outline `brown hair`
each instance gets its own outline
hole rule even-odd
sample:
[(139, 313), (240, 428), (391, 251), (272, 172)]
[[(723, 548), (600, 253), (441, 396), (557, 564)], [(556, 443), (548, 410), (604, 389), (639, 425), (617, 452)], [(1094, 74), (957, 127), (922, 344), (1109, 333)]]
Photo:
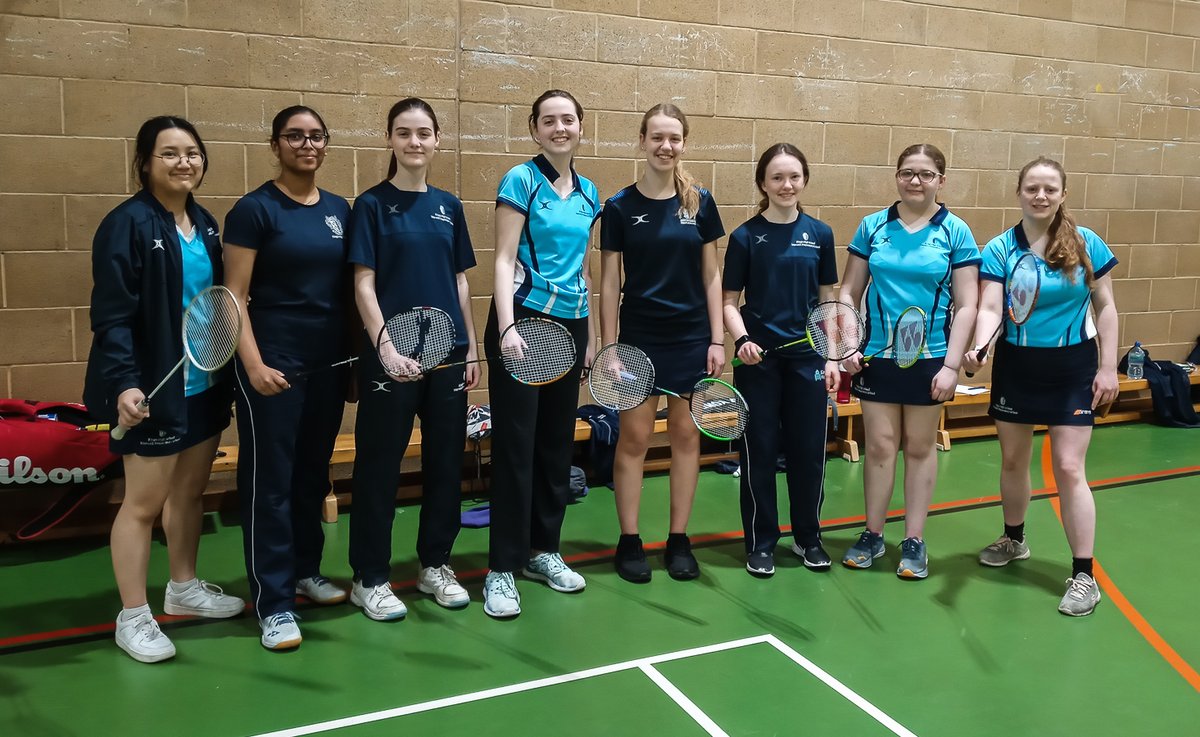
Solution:
[[(694, 217), (698, 212), (700, 203), (699, 180), (685, 170), (681, 161), (677, 159), (674, 168), (673, 176), (676, 194), (679, 198), (680, 204), (678, 215), (685, 217)], [(678, 107), (670, 103), (660, 103), (647, 110), (642, 119), (639, 133), (642, 138), (646, 135), (648, 122), (653, 116), (662, 115), (677, 120), (682, 124), (683, 137), (686, 141), (690, 128), (686, 116)]]
[[(1048, 230), (1048, 241), (1045, 254), (1045, 261), (1053, 268), (1063, 272), (1069, 283), (1074, 283), (1076, 267), (1082, 266), (1085, 274), (1085, 283), (1089, 285), (1094, 281), (1094, 270), (1086, 251), (1086, 245), (1078, 229), (1075, 221), (1063, 202), (1059, 207)], [(1025, 177), (1030, 170), (1038, 166), (1045, 166), (1055, 170), (1059, 174), (1063, 191), (1066, 191), (1067, 174), (1058, 161), (1045, 157), (1038, 157), (1025, 165), (1019, 172), (1017, 191), (1019, 195)]]
[[(436, 114), (431, 106), (421, 98), (410, 97), (399, 101), (392, 106), (387, 117), (387, 127), (385, 131), (385, 136), (390, 139), (396, 118), (401, 114), (412, 110), (416, 110), (425, 114), (430, 118), (435, 136), (440, 136), (440, 129)], [(398, 162), (394, 150), (390, 154), (389, 166), (386, 180), (391, 180), (396, 174), (398, 170)]]
[(946, 167), (946, 162), (944, 154), (934, 145), (925, 143), (911, 145), (904, 149), (898, 157), (896, 167), (898, 172), (906, 158), (916, 155), (925, 155), (932, 159), (940, 175), (945, 175)]
[[(809, 166), (806, 158), (802, 151), (790, 143), (782, 142), (774, 144), (765, 150), (758, 160), (755, 172), (755, 182), (756, 186), (763, 196), (758, 205), (758, 213), (764, 212), (769, 207), (769, 200), (763, 186), (765, 179), (767, 167), (774, 158), (785, 155), (797, 158), (801, 165), (806, 186), (810, 180)], [(803, 209), (798, 199), (796, 206), (799, 213), (803, 213)]]
[(540, 107), (543, 102), (555, 97), (561, 97), (566, 99), (573, 104), (579, 121), (581, 125), (584, 118), (584, 111), (582, 106), (572, 94), (566, 91), (558, 89), (545, 90), (532, 104), (532, 110), (528, 120), (528, 124), (531, 134), (536, 130), (536, 122), (540, 112)]

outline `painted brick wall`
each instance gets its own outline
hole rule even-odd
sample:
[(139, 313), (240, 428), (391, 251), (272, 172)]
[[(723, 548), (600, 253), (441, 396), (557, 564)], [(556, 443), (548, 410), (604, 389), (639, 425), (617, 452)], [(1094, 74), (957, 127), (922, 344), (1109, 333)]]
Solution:
[(335, 135), (320, 184), (349, 197), (376, 183), (384, 173), (383, 115), (399, 96), (421, 95), (435, 104), (445, 132), (432, 181), (462, 196), (481, 263), (471, 274), (477, 326), (482, 323), (491, 289), (492, 203), (498, 176), (534, 151), (524, 126), (530, 101), (548, 86), (573, 90), (588, 109), (579, 167), (609, 195), (636, 177), (636, 128), (642, 109), (672, 100), (691, 116), (690, 167), (714, 192), (729, 230), (751, 214), (755, 154), (779, 139), (799, 144), (814, 165), (805, 203), (846, 243), (861, 216), (894, 200), (891, 172), (897, 152), (914, 141), (935, 142), (950, 158), (945, 201), (971, 225), (981, 244), (1015, 221), (1015, 169), (1039, 153), (1060, 158), (1071, 174), (1068, 200), (1081, 222), (1107, 238), (1121, 260), (1115, 283), (1123, 345), (1142, 339), (1157, 357), (1182, 358), (1200, 331), (1200, 6), (1196, 0), (533, 0), (522, 3), (422, 0), (1, 0), (0, 13), (0, 395), (77, 399), (89, 344), (90, 238), (101, 217), (130, 193), (131, 138), (144, 117), (180, 113), (195, 122), (211, 149), (211, 171), (198, 195), (222, 219), (237, 197), (273, 175), (266, 130), (275, 110), (300, 101), (321, 111)]

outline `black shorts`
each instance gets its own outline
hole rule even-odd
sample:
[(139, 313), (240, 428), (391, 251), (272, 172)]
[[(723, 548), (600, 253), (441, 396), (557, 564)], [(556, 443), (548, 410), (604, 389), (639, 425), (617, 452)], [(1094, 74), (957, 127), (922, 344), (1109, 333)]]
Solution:
[[(227, 392), (210, 389), (186, 399), (187, 431), (181, 434), (167, 433), (148, 420), (129, 430), (122, 440), (109, 439), (110, 451), (122, 455), (132, 454), (145, 457), (161, 457), (173, 455), (199, 444), (223, 432), (230, 422), (230, 404), (217, 399), (228, 396)], [(154, 410), (151, 404), (151, 418)]]
[(996, 344), (992, 376), (991, 403), (988, 414), (996, 420), (1024, 424), (1090, 426), (1094, 424), (1092, 386), (1098, 367), (1098, 348), (1095, 340), (1069, 346), (1044, 348), (1011, 345), (1003, 339)]
[(707, 354), (710, 341), (706, 335), (703, 339), (683, 342), (666, 343), (647, 340), (638, 336), (623, 334), (617, 340), (641, 349), (649, 358), (655, 369), (655, 389), (651, 395), (663, 395), (659, 387), (683, 395), (690, 394), (697, 382), (707, 376)]
[(944, 357), (921, 359), (908, 368), (900, 368), (893, 360), (877, 356), (860, 372), (853, 377), (851, 388), (854, 395), (863, 401), (908, 405), (936, 405), (941, 403), (933, 399), (931, 393), (932, 380), (944, 365)]

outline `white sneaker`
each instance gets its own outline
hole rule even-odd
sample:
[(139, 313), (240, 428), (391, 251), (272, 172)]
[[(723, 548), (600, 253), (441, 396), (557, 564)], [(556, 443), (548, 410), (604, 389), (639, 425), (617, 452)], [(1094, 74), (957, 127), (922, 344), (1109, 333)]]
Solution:
[(514, 617), (520, 614), (520, 597), (515, 585), (515, 580), (512, 573), (500, 573), (491, 571), (486, 574), (484, 582), (484, 592), (485, 596), (484, 607), (485, 613), (495, 618), (507, 618)]
[(152, 663), (172, 658), (176, 655), (175, 647), (168, 637), (163, 633), (147, 606), (146, 611), (124, 621), (119, 614), (116, 621), (115, 640), (117, 645), (131, 657), (139, 662)]
[(377, 621), (389, 621), (403, 619), (407, 613), (407, 608), (395, 595), (390, 584), (386, 583), (371, 587), (363, 587), (361, 582), (355, 581), (352, 587), (350, 598), (351, 603), (361, 608), (366, 616)]
[(532, 579), (543, 581), (556, 591), (569, 593), (583, 590), (586, 585), (585, 579), (566, 565), (559, 553), (540, 553), (529, 561), (522, 571), (525, 576)]
[(261, 643), (264, 648), (277, 651), (292, 649), (298, 647), (302, 641), (301, 633), (296, 621), (295, 615), (290, 611), (270, 615), (260, 621), (262, 632)]
[(245, 602), (240, 598), (224, 594), (220, 587), (194, 578), (191, 585), (181, 591), (173, 591), (174, 582), (168, 582), (164, 598), (164, 612), (173, 615), (187, 615), (211, 618), (227, 618), (235, 616), (243, 612), (245, 608)]
[(439, 605), (448, 608), (460, 608), (466, 606), (470, 599), (468, 592), (459, 584), (452, 569), (447, 564), (437, 567), (426, 567), (421, 569), (417, 586), (422, 593), (432, 594)]
[(1058, 611), (1066, 615), (1079, 617), (1091, 614), (1101, 599), (1101, 593), (1098, 585), (1092, 577), (1085, 573), (1080, 573), (1065, 581), (1068, 587), (1058, 606)]
[(304, 596), (315, 603), (323, 605), (330, 605), (344, 602), (348, 596), (346, 590), (335, 584), (329, 579), (319, 574), (315, 576), (296, 580), (296, 593)]

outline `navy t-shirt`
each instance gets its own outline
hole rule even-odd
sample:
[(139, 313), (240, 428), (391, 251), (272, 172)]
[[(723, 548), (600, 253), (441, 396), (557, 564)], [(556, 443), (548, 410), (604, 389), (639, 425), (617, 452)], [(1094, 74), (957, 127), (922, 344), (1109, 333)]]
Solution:
[[(809, 312), (819, 301), (819, 286), (836, 284), (838, 280), (833, 233), (828, 224), (802, 213), (795, 222), (788, 224), (773, 224), (760, 214), (742, 224), (731, 234), (726, 252), (723, 279), (724, 291), (745, 291), (741, 314), (750, 338), (766, 350), (803, 337)], [(784, 354), (798, 356), (813, 353), (811, 347), (803, 343), (784, 350)]]
[(249, 291), (248, 310), (260, 352), (316, 361), (344, 357), (346, 346), (344, 331), (349, 282), (344, 231), (351, 210), (345, 198), (320, 189), (318, 202), (310, 205), (300, 204), (286, 195), (270, 180), (240, 199), (226, 217), (223, 242), (257, 251)]
[(465, 348), (468, 340), (459, 300), (456, 275), (476, 265), (461, 201), (450, 193), (431, 186), (424, 192), (402, 191), (389, 181), (384, 181), (361, 194), (355, 201), (349, 228), (349, 261), (375, 270), (377, 298), (384, 320), (412, 307), (427, 306), (439, 308), (451, 316), (456, 332), (456, 347)]
[(681, 213), (678, 195), (659, 200), (647, 198), (633, 184), (623, 189), (607, 201), (601, 215), (601, 250), (621, 252), (624, 276), (623, 295), (620, 312), (620, 330), (623, 340), (644, 340), (677, 342), (710, 339), (710, 329), (703, 275), (703, 246), (725, 234), (715, 201), (708, 191), (701, 187), (698, 212), (690, 216)]

